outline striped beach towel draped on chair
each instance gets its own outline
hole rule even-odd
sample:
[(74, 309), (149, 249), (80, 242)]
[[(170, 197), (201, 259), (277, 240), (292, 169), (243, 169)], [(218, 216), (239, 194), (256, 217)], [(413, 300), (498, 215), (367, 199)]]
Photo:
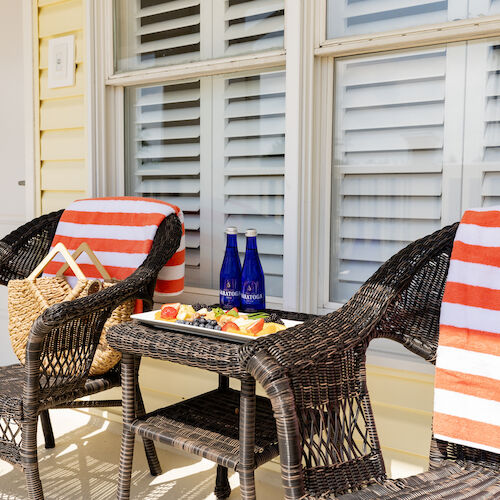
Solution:
[[(52, 245), (62, 242), (70, 251), (75, 251), (82, 242), (87, 242), (112, 278), (123, 280), (135, 271), (145, 259), (150, 251), (157, 228), (165, 217), (175, 213), (181, 221), (183, 234), (178, 250), (159, 273), (155, 290), (156, 294), (167, 295), (175, 295), (181, 293), (184, 287), (185, 243), (183, 215), (181, 210), (175, 206), (162, 201), (148, 198), (123, 197), (76, 200), (63, 213), (58, 224)], [(77, 261), (87, 278), (101, 278), (100, 273), (84, 253)], [(55, 275), (63, 262), (62, 256), (58, 255), (45, 269), (45, 275)], [(72, 272), (69, 268), (65, 273), (71, 283)]]
[(437, 350), (433, 430), (436, 438), (500, 454), (500, 207), (484, 209), (476, 209), (465, 212), (457, 231), (451, 256), (449, 270), (441, 308), (439, 345)]

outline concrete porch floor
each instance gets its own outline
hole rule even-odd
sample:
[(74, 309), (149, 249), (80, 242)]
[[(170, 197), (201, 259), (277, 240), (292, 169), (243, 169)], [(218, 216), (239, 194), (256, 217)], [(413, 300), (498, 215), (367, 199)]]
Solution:
[[(43, 445), (43, 434), (39, 428), (39, 467), (46, 500), (63, 499), (107, 500), (116, 498), (121, 426), (115, 423), (76, 410), (51, 410), (51, 416), (56, 442), (55, 449), (46, 450)], [(136, 440), (132, 480), (132, 499), (151, 500), (163, 499), (188, 500), (216, 499), (212, 492), (215, 484), (216, 467), (213, 462), (188, 455), (164, 446), (157, 446), (159, 459), (164, 473), (157, 477), (150, 477), (141, 441)], [(23, 500), (27, 498), (24, 474), (20, 469), (0, 460), (0, 500)], [(283, 498), (279, 482), (279, 474), (261, 468), (256, 471), (257, 493), (259, 499), (271, 500)], [(230, 482), (233, 489), (230, 499), (240, 499), (238, 474), (230, 471)]]

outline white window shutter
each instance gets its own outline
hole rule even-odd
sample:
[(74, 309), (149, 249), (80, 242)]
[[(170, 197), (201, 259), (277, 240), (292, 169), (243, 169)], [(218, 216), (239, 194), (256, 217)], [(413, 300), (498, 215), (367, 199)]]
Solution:
[(463, 193), (463, 209), (485, 206), (500, 205), (500, 39), (484, 41), (473, 41), (468, 44), (466, 108), (466, 125), (464, 133), (464, 170)]
[(467, 17), (467, 0), (358, 0), (354, 1), (348, 0), (328, 0), (327, 7), (327, 38), (333, 38), (359, 34), (374, 33), (433, 23), (438, 23)]
[[(245, 229), (256, 228), (258, 232), (258, 249), (266, 277), (266, 295), (278, 297), (282, 296), (284, 209), (284, 152), (285, 130), (285, 73), (281, 71), (239, 77), (214, 79), (214, 215), (214, 255), (224, 255), (223, 227), (234, 226), (238, 228), (238, 244), (242, 260), (245, 252)], [(218, 276), (221, 262), (215, 262), (214, 275)]]
[(284, 0), (213, 0), (214, 10), (214, 57), (220, 57), (274, 49), (283, 47), (284, 33)]
[(446, 103), (445, 96), (456, 81), (447, 79), (447, 48), (419, 51), (394, 52), (377, 56), (360, 57), (341, 60), (336, 64), (336, 121), (332, 208), (334, 215), (332, 226), (330, 301), (342, 302), (348, 299), (381, 264), (411, 241), (437, 230), (443, 223), (443, 214), (450, 218), (450, 198), (444, 199), (443, 194), (448, 191), (448, 174), (443, 167), (457, 170), (457, 164), (446, 159), (445, 136), (450, 142), (462, 134), (445, 128), (445, 115), (460, 108), (459, 96), (454, 103)]
[(186, 236), (186, 282), (199, 284), (201, 268), (200, 221), (200, 80), (186, 83), (127, 89), (127, 108), (130, 114), (128, 120), (130, 137), (129, 141), (127, 194), (140, 196), (153, 197), (179, 206), (184, 211)]
[(168, 65), (198, 60), (200, 51), (200, 0), (138, 0), (136, 39), (136, 67), (142, 67)]

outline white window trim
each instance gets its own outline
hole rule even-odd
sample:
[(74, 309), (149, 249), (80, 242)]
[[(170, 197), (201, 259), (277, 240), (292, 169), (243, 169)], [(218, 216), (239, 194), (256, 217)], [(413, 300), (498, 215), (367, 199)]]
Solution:
[(318, 29), (318, 41), (315, 47), (315, 56), (332, 56), (336, 57), (405, 48), (420, 47), (431, 45), (462, 41), (480, 38), (495, 37), (500, 31), (500, 15), (485, 16), (425, 25), (377, 33), (372, 33), (328, 39), (326, 33), (326, 26), (327, 0), (315, 0), (317, 7), (316, 14)]
[(40, 213), (41, 208), (40, 189), (40, 173), (37, 167), (39, 163), (39, 147), (38, 149), (39, 135), (35, 133), (39, 128), (39, 115), (36, 111), (35, 103), (39, 103), (39, 91), (38, 50), (35, 50), (35, 42), (38, 49), (38, 23), (35, 19), (33, 2), (26, 2), (22, 4), (23, 30), (24, 90), (24, 119), (25, 153), (24, 175), (25, 179), (25, 220), (30, 220)]
[[(314, 164), (322, 181), (318, 184), (317, 191), (311, 190), (309, 195), (312, 199), (319, 194), (320, 202), (314, 217), (321, 228), (317, 233), (316, 247), (317, 251), (317, 260), (321, 269), (319, 286), (317, 288), (316, 311), (320, 314), (326, 314), (339, 308), (343, 304), (329, 301), (330, 233), (330, 219), (324, 215), (330, 213), (331, 201), (331, 175), (333, 164), (333, 103), (326, 104), (329, 96), (334, 95), (334, 58), (401, 49), (418, 48), (474, 39), (486, 39), (492, 36), (498, 36), (500, 29), (500, 15), (487, 16), (416, 27), (408, 29), (330, 39), (326, 38), (326, 18), (327, 0), (315, 0), (310, 6), (314, 11), (316, 30), (316, 43), (314, 49), (316, 71), (315, 76), (321, 80), (316, 92), (317, 98), (315, 104), (314, 122), (317, 129), (322, 131), (317, 150)], [(446, 223), (455, 222), (447, 219)], [(310, 266), (309, 273), (314, 270)]]

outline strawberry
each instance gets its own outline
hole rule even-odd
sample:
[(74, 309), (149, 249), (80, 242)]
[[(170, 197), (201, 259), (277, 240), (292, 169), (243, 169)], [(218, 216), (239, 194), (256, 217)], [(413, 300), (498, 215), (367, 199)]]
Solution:
[(173, 307), (167, 305), (167, 307), (163, 306), (161, 309), (161, 318), (166, 319), (175, 319), (177, 315), (177, 310)]
[(166, 303), (168, 304), (164, 304), (161, 306), (161, 310), (168, 307), (173, 308), (178, 312), (181, 305), (181, 303)]
[(239, 317), (239, 313), (237, 308), (235, 307), (231, 308), (233, 309), (228, 310), (225, 314), (231, 316), (235, 317), (235, 318)]
[(239, 327), (234, 323), (230, 321), (224, 324), (221, 329), (222, 331), (227, 332), (235, 333), (240, 331)]

